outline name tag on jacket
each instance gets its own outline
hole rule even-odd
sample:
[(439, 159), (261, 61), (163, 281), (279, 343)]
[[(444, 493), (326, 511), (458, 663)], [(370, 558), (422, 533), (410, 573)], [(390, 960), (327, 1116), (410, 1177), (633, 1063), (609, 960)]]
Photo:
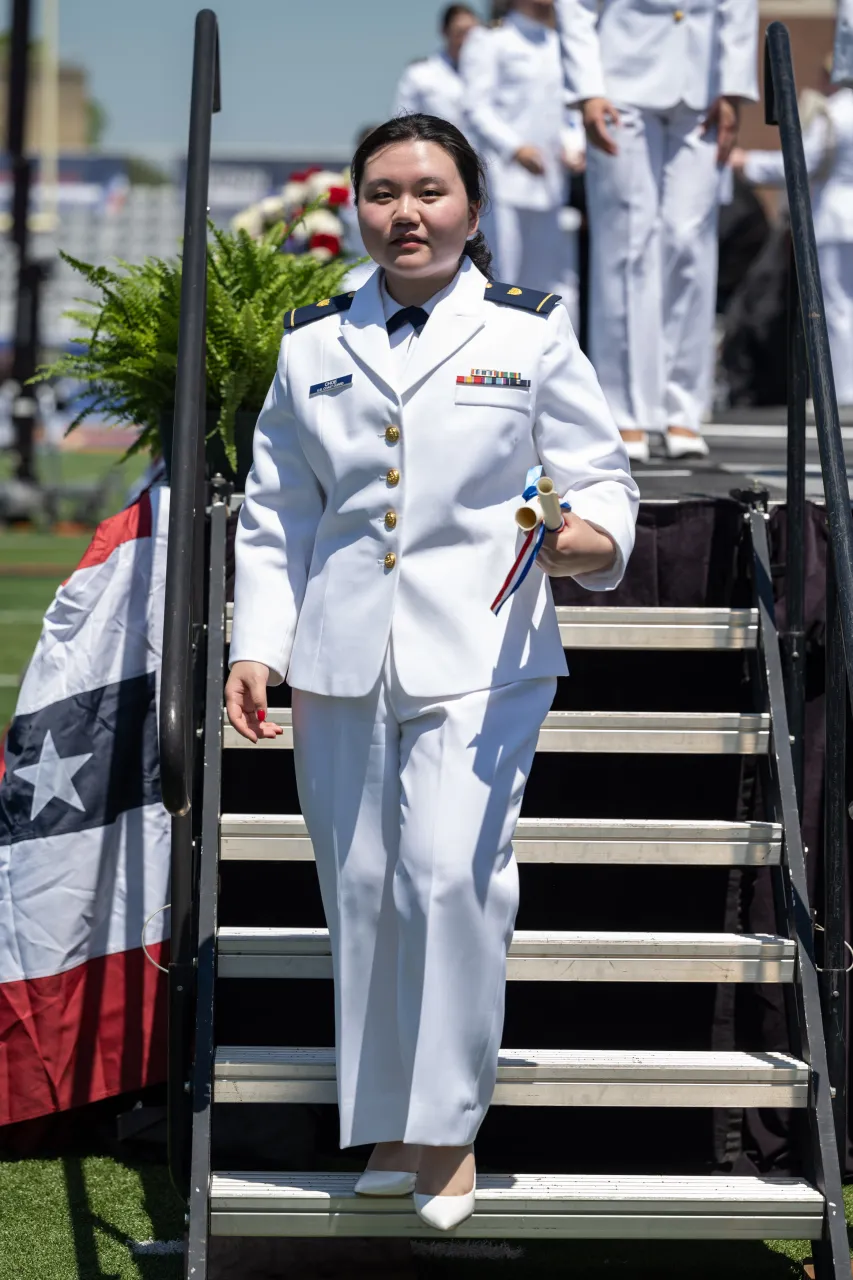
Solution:
[(343, 376), (320, 383), (311, 385), (309, 389), (309, 396), (313, 396), (332, 392), (336, 392), (352, 385), (353, 374), (348, 374)]

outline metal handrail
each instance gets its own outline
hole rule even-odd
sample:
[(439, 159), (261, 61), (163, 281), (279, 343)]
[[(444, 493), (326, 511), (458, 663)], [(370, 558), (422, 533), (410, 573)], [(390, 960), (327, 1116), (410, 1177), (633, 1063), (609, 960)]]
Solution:
[(847, 475), (833, 377), (809, 186), (788, 29), (778, 21), (768, 27), (765, 46), (766, 121), (779, 126), (790, 217), (793, 253), (801, 311), (831, 541), (835, 563), (848, 679), (853, 681), (853, 531)]
[(172, 456), (159, 724), (161, 789), (164, 806), (176, 817), (187, 813), (191, 806), (192, 637), (193, 553), (199, 485), (200, 422), (204, 420), (208, 184), (213, 113), (220, 110), (219, 43), (217, 17), (211, 10), (201, 10), (196, 18), (187, 169), (180, 314)]
[(845, 794), (847, 701), (853, 689), (853, 519), (833, 375), (802, 131), (800, 123), (789, 34), (785, 25), (775, 21), (768, 28), (765, 46), (766, 122), (779, 126), (791, 227), (791, 278), (789, 288), (788, 548), (787, 567), (788, 627), (786, 650), (788, 665), (787, 695), (802, 800), (802, 769), (805, 714), (804, 578), (805, 572), (805, 413), (806, 375), (811, 386), (827, 515), (829, 554), (827, 562), (826, 747), (823, 860), (824, 900), (824, 961), (821, 978), (829, 1080), (832, 1087), (835, 1132), (842, 1168), (846, 1160), (847, 1134), (846, 1061), (846, 998), (844, 918), (847, 807)]

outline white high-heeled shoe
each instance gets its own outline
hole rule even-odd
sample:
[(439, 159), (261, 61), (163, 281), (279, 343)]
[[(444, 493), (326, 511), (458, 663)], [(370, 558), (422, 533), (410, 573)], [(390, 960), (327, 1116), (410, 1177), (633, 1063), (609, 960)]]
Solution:
[(709, 456), (709, 446), (700, 432), (692, 432), (688, 434), (675, 433), (667, 429), (664, 434), (664, 443), (668, 458), (675, 459), (705, 457)]
[(475, 1209), (476, 1187), (469, 1192), (460, 1196), (430, 1195), (414, 1192), (414, 1205), (417, 1213), (423, 1222), (439, 1231), (449, 1231), (458, 1226), (472, 1215)]
[(650, 459), (650, 446), (648, 432), (630, 429), (629, 436), (634, 438), (625, 439), (625, 431), (621, 432), (626, 451), (630, 461), (647, 463)]
[(356, 1194), (368, 1196), (378, 1196), (401, 1197), (410, 1195), (414, 1190), (418, 1174), (402, 1171), (380, 1170), (365, 1170), (356, 1182), (354, 1188)]

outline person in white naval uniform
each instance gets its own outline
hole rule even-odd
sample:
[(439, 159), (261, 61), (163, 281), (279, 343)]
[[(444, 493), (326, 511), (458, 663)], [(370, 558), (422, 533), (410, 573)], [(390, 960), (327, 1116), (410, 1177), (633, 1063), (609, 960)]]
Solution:
[(571, 99), (582, 104), (588, 139), (587, 194), (591, 236), (590, 345), (592, 360), (633, 459), (649, 457), (648, 430), (662, 431), (669, 456), (708, 453), (700, 425), (710, 400), (717, 264), (717, 221), (721, 169), (735, 141), (740, 101), (757, 99), (758, 0), (602, 0), (557, 0), (565, 76)]
[[(840, 405), (853, 405), (853, 88), (833, 88), (825, 67), (824, 91), (828, 94), (822, 110), (814, 112), (803, 137), (807, 166), (812, 182), (812, 204), (826, 319), (837, 399)], [(785, 178), (781, 151), (736, 151), (732, 155), (732, 167), (754, 185), (784, 186)]]
[(853, 86), (853, 0), (839, 0), (834, 48), (832, 80), (835, 85)]
[[(331, 940), (336, 998), (336, 1058), (342, 1146), (377, 1143), (356, 1191), (366, 1194), (415, 1194), (416, 1211), (429, 1224), (449, 1229), (473, 1212), (475, 1171), (472, 1144), (494, 1090), (503, 1018), (506, 956), (519, 898), (511, 841), (541, 724), (566, 666), (547, 574), (570, 575), (596, 591), (617, 586), (632, 549), (638, 499), (623, 444), (592, 369), (557, 298), (488, 280), (488, 251), (476, 228), (485, 185), (478, 157), (462, 134), (447, 122), (412, 114), (381, 125), (357, 150), (352, 169), (364, 243), (380, 268), (360, 290), (288, 313), (277, 371), (259, 420), (237, 537), (234, 618), (226, 701), (231, 724), (251, 741), (276, 734), (264, 719), (266, 685), (287, 678), (293, 689), (294, 752), (300, 801), (312, 840)], [(529, 469), (539, 464), (572, 508), (506, 606), (495, 615), (491, 605), (520, 547), (513, 516)]]
[(444, 49), (428, 58), (416, 60), (406, 68), (397, 86), (393, 114), (420, 113), (432, 115), (449, 121), (465, 133), (464, 88), (459, 72), (459, 59), (464, 44), (474, 29), (479, 26), (479, 19), (476, 13), (465, 4), (451, 4), (442, 12), (440, 26), (444, 42)]
[(465, 83), (465, 104), (470, 136), (486, 161), (491, 206), (481, 220), (500, 277), (540, 290), (577, 293), (574, 247), (560, 223), (560, 212), (565, 203), (570, 152), (583, 164), (583, 150), (564, 103), (559, 41), (553, 26), (554, 0), (515, 0), (500, 27), (476, 32), (464, 46), (459, 71)]

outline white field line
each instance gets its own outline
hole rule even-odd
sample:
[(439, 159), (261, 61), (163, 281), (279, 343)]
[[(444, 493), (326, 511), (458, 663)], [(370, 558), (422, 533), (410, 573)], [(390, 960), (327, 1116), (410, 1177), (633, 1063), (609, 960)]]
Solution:
[(0, 688), (17, 688), (21, 682), (21, 677), (17, 675), (7, 674), (0, 673)]

